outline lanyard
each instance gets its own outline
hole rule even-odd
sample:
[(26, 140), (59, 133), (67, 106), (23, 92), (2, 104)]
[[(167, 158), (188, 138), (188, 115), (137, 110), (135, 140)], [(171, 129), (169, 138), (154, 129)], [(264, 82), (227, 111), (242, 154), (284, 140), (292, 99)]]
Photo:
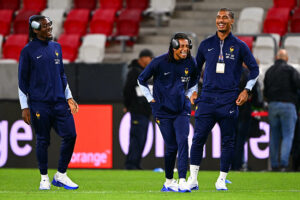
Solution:
[(224, 63), (223, 51), (222, 51), (224, 43), (224, 41), (222, 40), (220, 40), (220, 51), (219, 58), (218, 62), (223, 63)]

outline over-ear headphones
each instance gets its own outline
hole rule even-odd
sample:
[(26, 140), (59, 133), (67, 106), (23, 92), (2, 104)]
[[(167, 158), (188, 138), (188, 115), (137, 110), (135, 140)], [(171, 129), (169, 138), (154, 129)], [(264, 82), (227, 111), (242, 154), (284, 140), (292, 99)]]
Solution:
[(175, 34), (173, 38), (172, 37), (171, 42), (172, 48), (177, 49), (179, 49), (180, 46), (179, 39), (187, 39), (188, 41), (189, 49), (192, 49), (192, 42), (187, 36), (185, 33), (178, 33), (176, 34)]
[(36, 21), (32, 21), (31, 24), (31, 26), (33, 29), (40, 30), (41, 26), (41, 24), (40, 23)]
[(49, 17), (45, 17), (40, 15), (34, 15), (29, 18), (29, 23), (31, 27), (32, 28), (38, 30), (42, 29), (41, 28), (41, 24), (37, 21), (34, 20), (37, 18), (47, 18), (50, 22), (52, 25), (52, 22), (50, 18)]

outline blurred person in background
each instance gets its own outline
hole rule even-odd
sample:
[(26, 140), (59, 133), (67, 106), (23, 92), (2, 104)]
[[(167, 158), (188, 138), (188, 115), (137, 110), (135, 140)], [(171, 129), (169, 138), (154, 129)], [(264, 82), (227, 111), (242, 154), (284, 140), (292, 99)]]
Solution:
[(128, 66), (129, 70), (126, 81), (123, 91), (124, 103), (124, 112), (129, 111), (131, 116), (130, 140), (129, 149), (126, 159), (125, 169), (142, 169), (140, 165), (143, 152), (147, 136), (148, 127), (149, 123), (149, 119), (151, 115), (151, 108), (147, 100), (143, 95), (137, 83), (137, 79), (146, 66), (150, 63), (153, 57), (153, 53), (148, 49), (145, 49), (140, 52), (138, 59), (134, 59)]
[[(263, 97), (259, 82), (256, 82), (248, 99), (243, 105), (239, 107), (239, 112), (237, 125), (236, 130), (235, 143), (235, 147), (234, 156), (231, 168), (233, 170), (248, 170), (247, 164), (244, 157), (244, 146), (247, 140), (251, 137), (251, 132), (255, 129), (251, 127), (259, 128), (254, 123), (258, 122), (253, 119), (251, 115), (253, 110), (252, 109), (252, 105), (256, 108), (263, 108)], [(249, 70), (247, 66), (243, 63), (243, 70), (239, 86), (240, 92), (244, 89), (249, 79)], [(259, 64), (258, 60), (255, 61)]]
[[(177, 33), (171, 38), (168, 53), (163, 54), (153, 59), (151, 62), (141, 74), (138, 78), (139, 85), (145, 97), (146, 97), (152, 108), (152, 113), (164, 139), (165, 147), (165, 153), (164, 157), (165, 161), (165, 174), (166, 180), (161, 191), (164, 192), (191, 192), (186, 181), (186, 176), (188, 165), (188, 145), (189, 125), (191, 109), (191, 104), (197, 96), (198, 78), (198, 72), (195, 61), (190, 52), (192, 45), (191, 41), (185, 33)], [(179, 184), (173, 177), (173, 175), (177, 154), (178, 152), (178, 157), (177, 161), (178, 167)], [(147, 82), (153, 75), (153, 95), (150, 91)]]
[(61, 46), (57, 43), (52, 41), (52, 21), (47, 17), (39, 15), (34, 15), (29, 18), (29, 37), (31, 40), (23, 49), (20, 56), (18, 76), (19, 80), (19, 98), (21, 106), (23, 120), (28, 124), (32, 124), (36, 135), (36, 151), (39, 168), (41, 176), (41, 180), (39, 190), (50, 190), (50, 183), (48, 175), (48, 147), (50, 143), (50, 131), (52, 126), (62, 139), (57, 173), (54, 176), (52, 183), (53, 185), (67, 189), (77, 189), (78, 185), (76, 184), (68, 177), (66, 172), (73, 153), (76, 137), (76, 133), (74, 121), (72, 113), (74, 114), (78, 112), (78, 106), (72, 97), (64, 70), (62, 59), (62, 55)]
[[(188, 180), (188, 184), (191, 190), (198, 190), (198, 182), (197, 178), (199, 169), (203, 156), (203, 147), (207, 140), (209, 134), (217, 122), (220, 126), (221, 132), (221, 148), (220, 173), (215, 184), (216, 190), (227, 190), (225, 181), (231, 165), (234, 154), (235, 142), (235, 134), (238, 115), (238, 106), (242, 106), (248, 99), (249, 94), (258, 79), (259, 71), (256, 61), (247, 45), (230, 32), (234, 23), (234, 13), (229, 8), (221, 8), (218, 12), (216, 18), (216, 24), (217, 30), (216, 34), (202, 41), (198, 49), (196, 59), (199, 70), (202, 71), (203, 64), (206, 63), (204, 71), (203, 84), (200, 97), (195, 102), (196, 106), (194, 135), (191, 150), (190, 176)], [(240, 80), (243, 69), (243, 62), (247, 65), (250, 72), (248, 81), (244, 89), (240, 93), (239, 88)]]
[(264, 96), (268, 103), (269, 120), (271, 133), (270, 144), (270, 154), (272, 171), (286, 171), (289, 164), (289, 158), (291, 151), (297, 117), (296, 105), (298, 98), (297, 90), (300, 90), (300, 74), (291, 66), (287, 64), (288, 58), (288, 52), (284, 49), (280, 49), (277, 54), (275, 63), (266, 72), (264, 80)]

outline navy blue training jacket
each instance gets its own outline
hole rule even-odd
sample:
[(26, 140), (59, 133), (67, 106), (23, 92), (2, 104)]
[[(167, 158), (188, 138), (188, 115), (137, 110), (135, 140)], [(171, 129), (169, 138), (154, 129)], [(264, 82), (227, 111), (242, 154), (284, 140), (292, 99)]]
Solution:
[(65, 94), (65, 90), (67, 86), (67, 79), (64, 70), (62, 59), (62, 53), (61, 46), (57, 42), (49, 41), (42, 41), (36, 38), (35, 38), (25, 46), (21, 52), (19, 63), (19, 69), (18, 73), (19, 79), (19, 89), (29, 98), (29, 102), (39, 102), (52, 103), (57, 101), (66, 99)]
[(198, 73), (195, 60), (193, 57), (189, 59), (185, 59), (173, 62), (168, 62), (168, 55), (167, 53), (155, 58), (154, 58), (148, 66), (143, 71), (138, 78), (139, 84), (147, 88), (147, 80), (153, 76), (153, 96), (156, 102), (151, 104), (154, 117), (171, 117), (184, 111), (188, 114), (190, 113), (190, 102), (188, 98), (186, 98), (186, 91), (197, 84), (198, 78)]
[(202, 91), (201, 95), (215, 96), (226, 96), (230, 95), (236, 98), (239, 90), (239, 84), (242, 71), (242, 65), (243, 61), (247, 65), (250, 72), (249, 76), (249, 80), (257, 78), (259, 74), (259, 69), (255, 59), (247, 45), (231, 33), (225, 38), (223, 48), (223, 52), (225, 67), (225, 73), (216, 73), (216, 66), (219, 59), (220, 49), (220, 39), (216, 34), (202, 41), (199, 47), (198, 52), (196, 58), (199, 70), (202, 71), (203, 64), (206, 62), (204, 73)]

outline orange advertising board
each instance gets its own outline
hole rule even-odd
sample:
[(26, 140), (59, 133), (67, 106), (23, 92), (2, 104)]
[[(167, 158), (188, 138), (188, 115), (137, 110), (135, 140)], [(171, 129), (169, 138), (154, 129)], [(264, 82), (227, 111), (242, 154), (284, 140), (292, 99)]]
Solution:
[(79, 105), (79, 112), (76, 114), (74, 116), (76, 128), (77, 136), (75, 147), (69, 167), (72, 168), (112, 168), (112, 115), (113, 110), (112, 105)]

